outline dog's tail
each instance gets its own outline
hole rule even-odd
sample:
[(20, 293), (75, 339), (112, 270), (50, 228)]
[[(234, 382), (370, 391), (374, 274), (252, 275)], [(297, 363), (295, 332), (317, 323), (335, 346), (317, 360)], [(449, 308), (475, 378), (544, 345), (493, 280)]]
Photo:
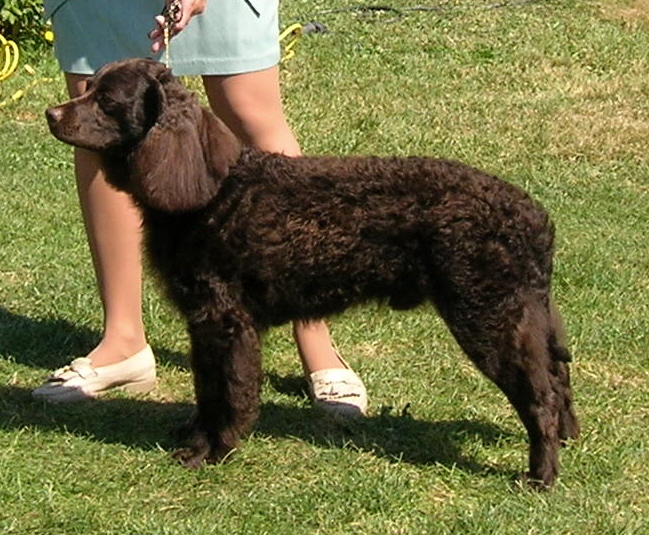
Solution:
[(578, 437), (579, 432), (579, 425), (573, 409), (573, 396), (571, 387), (569, 365), (572, 360), (572, 355), (567, 346), (567, 338), (563, 322), (558, 309), (552, 298), (548, 300), (539, 299), (538, 295), (530, 297), (525, 308), (525, 312), (518, 328), (519, 342), (526, 353), (538, 362), (546, 362), (547, 368), (547, 376), (556, 400), (556, 406), (558, 410), (558, 435), (561, 440)]
[(559, 416), (559, 438), (564, 441), (568, 439), (576, 439), (580, 432), (579, 423), (574, 411), (573, 404), (573, 397), (570, 378), (570, 373), (568, 363), (572, 361), (572, 356), (566, 344), (566, 335), (564, 325), (560, 313), (552, 299), (549, 304), (549, 311), (550, 331), (548, 341), (548, 346), (552, 360), (556, 363), (555, 367), (557, 380), (562, 387), (563, 398)]
[(561, 443), (569, 438), (577, 438), (579, 427), (574, 411), (568, 364), (572, 357), (565, 343), (565, 332), (557, 309), (546, 291), (537, 291), (526, 292), (522, 302), (522, 314), (514, 332), (514, 347), (517, 361), (513, 368), (515, 372), (503, 389), (518, 412), (527, 430), (530, 442), (529, 458), (530, 468), (529, 476), (534, 481), (540, 481), (545, 486), (551, 486), (559, 470), (558, 451)]
[(563, 321), (554, 300), (550, 299), (549, 306), (549, 321), (548, 346), (552, 360), (567, 363), (572, 362), (572, 355), (567, 346), (566, 342), (567, 338)]

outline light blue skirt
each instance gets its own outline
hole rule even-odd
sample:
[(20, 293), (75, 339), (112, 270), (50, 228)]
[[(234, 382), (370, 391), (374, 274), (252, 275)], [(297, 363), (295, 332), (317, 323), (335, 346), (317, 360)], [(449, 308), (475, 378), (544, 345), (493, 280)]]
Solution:
[[(205, 12), (192, 18), (188, 26), (177, 36), (172, 38), (170, 46), (170, 65), (175, 75), (224, 75), (257, 71), (277, 65), (280, 57), (278, 17), (278, 0), (208, 0)], [(46, 18), (51, 18), (55, 36), (54, 53), (63, 71), (78, 74), (92, 74), (108, 62), (136, 57), (164, 60), (164, 53), (153, 54), (150, 49), (151, 42), (146, 35), (155, 27), (154, 17), (160, 13), (164, 4), (164, 0), (44, 0)]]

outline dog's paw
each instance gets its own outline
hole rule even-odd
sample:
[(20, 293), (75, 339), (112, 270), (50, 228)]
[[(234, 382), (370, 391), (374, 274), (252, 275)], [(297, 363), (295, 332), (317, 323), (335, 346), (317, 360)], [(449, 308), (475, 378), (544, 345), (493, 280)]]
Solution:
[(523, 472), (517, 479), (518, 486), (522, 489), (538, 492), (550, 491), (554, 483), (554, 478), (545, 481), (539, 477), (535, 477), (529, 472)]
[(192, 469), (197, 469), (206, 461), (208, 450), (200, 452), (191, 447), (178, 448), (172, 455), (172, 457), (180, 462), (184, 467)]
[(178, 428), (175, 432), (175, 439), (184, 446), (173, 452), (172, 457), (188, 468), (196, 469), (206, 462), (210, 453), (210, 444), (207, 433), (200, 427), (198, 418), (196, 415), (187, 422)]
[(227, 461), (231, 455), (235, 452), (235, 448), (224, 446), (216, 448), (202, 448), (198, 449), (192, 446), (177, 449), (171, 456), (186, 467), (192, 469), (196, 469), (205, 464), (218, 464)]
[(172, 455), (175, 459), (188, 468), (197, 469), (203, 464), (215, 464), (223, 462), (235, 451), (235, 447), (228, 444), (224, 441), (219, 439), (210, 439), (208, 433), (197, 424), (198, 420), (194, 418), (177, 430), (176, 436), (184, 446), (176, 450)]

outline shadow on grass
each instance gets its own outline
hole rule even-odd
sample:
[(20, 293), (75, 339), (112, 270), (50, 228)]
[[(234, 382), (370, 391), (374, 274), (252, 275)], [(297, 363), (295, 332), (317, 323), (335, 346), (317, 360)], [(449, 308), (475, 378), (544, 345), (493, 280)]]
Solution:
[[(342, 422), (327, 415), (316, 409), (299, 409), (266, 402), (262, 408), (262, 412), (255, 430), (256, 434), (277, 437), (291, 436), (322, 446), (343, 448), (349, 447), (369, 452), (399, 462), (405, 462), (417, 465), (440, 464), (449, 467), (457, 467), (470, 473), (484, 473), (493, 469), (465, 453), (469, 444), (479, 443), (485, 446), (492, 446), (518, 435), (509, 432), (490, 422), (465, 419), (438, 421), (418, 420), (411, 415), (408, 406), (397, 412), (391, 407), (382, 407), (379, 415)], [(269, 372), (267, 378), (275, 390), (304, 399), (308, 388), (305, 378), (296, 376), (281, 377)], [(512, 471), (511, 476), (519, 476)], [(525, 440), (523, 431), (520, 436)]]
[[(475, 473), (494, 471), (465, 452), (472, 443), (495, 444), (512, 435), (491, 423), (466, 419), (436, 422), (417, 420), (405, 412), (397, 416), (384, 409), (380, 415), (343, 423), (330, 418), (315, 409), (264, 402), (254, 434), (273, 437), (294, 437), (319, 446), (330, 448), (354, 448), (396, 461), (421, 465), (437, 463)], [(176, 444), (173, 431), (191, 416), (194, 407), (189, 403), (161, 402), (140, 398), (112, 397), (77, 404), (52, 406), (32, 399), (30, 390), (13, 386), (0, 386), (0, 429), (10, 430), (28, 427), (49, 431), (63, 431), (105, 442), (144, 449), (163, 448), (172, 452)], [(76, 326), (65, 320), (46, 318), (38, 319), (16, 315), (0, 306), (0, 354), (11, 356), (17, 363), (47, 370), (67, 363), (71, 355), (81, 355), (96, 343), (100, 334), (85, 327)], [(304, 399), (307, 382), (301, 377), (282, 377), (269, 372), (267, 379), (275, 390)], [(153, 348), (159, 361), (184, 366), (184, 355), (158, 348)]]
[[(260, 417), (254, 431), (257, 436), (296, 438), (323, 448), (351, 448), (372, 453), (396, 462), (405, 462), (417, 465), (439, 464), (472, 473), (502, 472), (502, 468), (494, 468), (475, 459), (468, 451), (471, 443), (496, 444), (511, 434), (488, 422), (467, 420), (437, 421), (421, 421), (406, 415), (384, 414), (343, 423), (328, 417), (316, 409), (262, 402)], [(67, 405), (49, 405), (41, 401), (33, 400), (28, 389), (4, 385), (0, 389), (0, 428), (9, 431), (30, 427), (38, 430), (71, 433), (104, 443), (111, 443), (147, 450), (162, 448), (171, 452), (177, 445), (173, 432), (193, 414), (193, 404), (154, 401), (143, 398), (109, 397), (100, 400)], [(506, 475), (516, 476), (512, 471)]]
[(381, 414), (343, 424), (312, 409), (293, 409), (274, 404), (265, 404), (254, 434), (275, 437), (295, 437), (319, 446), (330, 448), (350, 448), (366, 452), (397, 462), (419, 465), (440, 464), (447, 467), (456, 467), (469, 473), (486, 473), (495, 469), (479, 461), (466, 451), (470, 443), (480, 443), (484, 445), (494, 445), (509, 436), (507, 432), (488, 422), (464, 419), (443, 421), (424, 421), (405, 415)]
[[(98, 343), (101, 335), (99, 332), (86, 327), (73, 324), (64, 319), (50, 318), (33, 318), (15, 314), (0, 306), (0, 354), (10, 356), (19, 364), (47, 370), (60, 367), (66, 364), (73, 358), (84, 355)], [(167, 350), (163, 348), (153, 347), (158, 362), (176, 365), (183, 368), (187, 367), (185, 355)]]

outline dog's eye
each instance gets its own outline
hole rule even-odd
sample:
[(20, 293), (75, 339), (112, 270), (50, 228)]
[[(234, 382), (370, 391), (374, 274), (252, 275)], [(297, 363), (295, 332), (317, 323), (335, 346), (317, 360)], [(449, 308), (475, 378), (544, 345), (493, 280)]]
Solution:
[(97, 102), (99, 106), (106, 114), (110, 114), (116, 111), (119, 106), (112, 98), (108, 97), (105, 93), (102, 93), (97, 96)]

